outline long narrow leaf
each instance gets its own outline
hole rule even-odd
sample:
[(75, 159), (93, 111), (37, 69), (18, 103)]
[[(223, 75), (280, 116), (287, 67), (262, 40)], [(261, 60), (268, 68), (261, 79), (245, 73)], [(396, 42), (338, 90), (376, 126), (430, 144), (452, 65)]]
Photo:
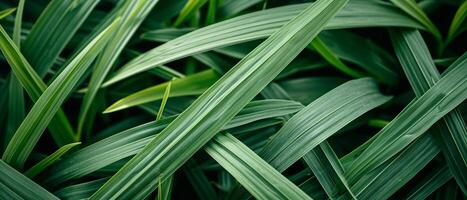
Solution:
[[(175, 97), (193, 95), (200, 95), (212, 85), (220, 77), (212, 70), (208, 70), (180, 78), (172, 81), (171, 91), (169, 97)], [(103, 113), (108, 113), (113, 112), (124, 109), (134, 106), (162, 99), (164, 91), (168, 84), (168, 82), (153, 86), (134, 93), (126, 97), (119, 100), (107, 108)]]
[(62, 156), (69, 151), (69, 150), (78, 145), (82, 143), (80, 142), (75, 142), (77, 143), (73, 143), (66, 145), (65, 145), (59, 149), (36, 164), (24, 173), (27, 177), (32, 178), (39, 174), (40, 173), (55, 162)]
[[(7, 60), (11, 67), (13, 72), (17, 78), (32, 100), (36, 102), (45, 90), (46, 90), (47, 86), (41, 79), (21, 53), (12, 40), (0, 25), (0, 48), (3, 54)], [(50, 123), (49, 127), (48, 127), (56, 143), (60, 146), (64, 145), (68, 143), (75, 142), (75, 137), (69, 121), (66, 116), (64, 112), (60, 109)]]
[(22, 174), (11, 167), (2, 160), (0, 160), (0, 197), (7, 199), (31, 199), (50, 200), (54, 199), (58, 200), (58, 198), (53, 195), (43, 188)]
[(90, 43), (84, 51), (77, 56), (42, 94), (32, 108), (16, 132), (6, 149), (3, 155), (3, 160), (15, 167), (21, 168), (45, 129), (66, 98), (73, 89), (80, 78), (85, 72), (105, 44), (106, 44), (116, 25), (120, 22), (117, 20)]
[(346, 176), (352, 177), (363, 172), (368, 171), (377, 167), (397, 153), (416, 139), (426, 131), (436, 122), (462, 102), (467, 98), (467, 80), (464, 75), (467, 74), (467, 54), (465, 54), (450, 67), (450, 71), (444, 76), (426, 92), (419, 98), (414, 100), (386, 126), (380, 131), (374, 141), (362, 153), (352, 165)]
[[(436, 67), (431, 57), (428, 49), (420, 33), (414, 30), (408, 30), (406, 31), (392, 31), (393, 45), (399, 58), (403, 68), (412, 86), (417, 97), (419, 97), (438, 81), (441, 76)], [(442, 141), (443, 151), (449, 167), (462, 190), (467, 194), (467, 176), (465, 172), (467, 171), (467, 129), (463, 118), (459, 110), (455, 109), (444, 117), (442, 122), (436, 124), (434, 131), (439, 132)]]
[(453, 19), (449, 28), (449, 31), (447, 36), (446, 43), (449, 43), (453, 41), (456, 36), (457, 36), (467, 29), (466, 26), (465, 20), (467, 17), (467, 1), (464, 1), (460, 7), (458, 9)]
[(17, 8), (10, 8), (8, 9), (7, 9), (0, 11), (0, 19), (2, 19), (10, 15), (17, 10), (15, 9)]
[(90, 116), (89, 110), (97, 93), (100, 86), (103, 81), (125, 46), (154, 6), (159, 1), (155, 0), (127, 0), (124, 6), (120, 9), (121, 14), (115, 17), (121, 17), (122, 21), (116, 29), (116, 31), (109, 42), (102, 51), (102, 53), (98, 58), (95, 65), (87, 91), (84, 97), (80, 112), (78, 123), (77, 137), (80, 138), (84, 128), (85, 124), (87, 118), (93, 119), (94, 117)]
[[(96, 171), (115, 162), (134, 155), (142, 150), (144, 146), (148, 144), (152, 139), (170, 123), (173, 121), (174, 117), (169, 117), (155, 122), (150, 122), (121, 132), (86, 147), (69, 156), (59, 163), (49, 171), (49, 175), (45, 182), (48, 184), (56, 185), (68, 180), (78, 178)], [(252, 101), (229, 122), (223, 129), (232, 129), (253, 122), (264, 119), (273, 118), (295, 113), (304, 107), (301, 104), (293, 101), (281, 100), (262, 100), (260, 101)], [(73, 166), (66, 163), (75, 163)]]
[(229, 134), (221, 133), (212, 139), (205, 147), (206, 152), (212, 157), (225, 169), (257, 199), (262, 199), (266, 200), (271, 199), (312, 199), (302, 191), (279, 172), (233, 136)]
[[(147, 52), (139, 56), (128, 63), (113, 75), (104, 85), (109, 85), (136, 74), (162, 64), (191, 55), (216, 48), (267, 37), (276, 31), (286, 23), (306, 8), (310, 4), (300, 4), (275, 8), (248, 14), (241, 16), (199, 29), (162, 45)], [(353, 0), (339, 12), (335, 18), (325, 25), (324, 29), (350, 28), (365, 27), (398, 26), (424, 29), (419, 23), (409, 17), (402, 14), (393, 7), (373, 1)]]
[(54, 0), (49, 3), (47, 7), (36, 22), (23, 45), (22, 52), (31, 64), (37, 71), (40, 77), (44, 77), (48, 70), (54, 62), (57, 57), (68, 43), (73, 35), (100, 0), (86, 1), (64, 0)]
[(306, 9), (256, 48), (197, 99), (194, 103), (181, 114), (141, 151), (134, 157), (101, 188), (93, 195), (91, 199), (123, 198), (128, 197), (139, 199), (146, 197), (154, 188), (156, 184), (155, 177), (164, 178), (169, 176), (214, 136), (231, 119), (289, 64), (305, 47), (310, 40), (319, 33), (327, 22), (345, 5), (346, 1), (320, 0)]

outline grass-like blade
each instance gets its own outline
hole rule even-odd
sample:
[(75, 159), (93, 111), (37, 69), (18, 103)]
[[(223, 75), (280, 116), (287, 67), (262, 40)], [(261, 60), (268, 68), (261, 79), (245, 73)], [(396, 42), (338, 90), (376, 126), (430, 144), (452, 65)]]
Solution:
[[(13, 72), (18, 79), (22, 86), (26, 91), (32, 101), (36, 102), (45, 90), (46, 90), (47, 86), (31, 66), (26, 59), (21, 53), (12, 40), (0, 25), (0, 48), (2, 52), (10, 66)], [(50, 123), (48, 127), (55, 142), (60, 146), (71, 143), (76, 141), (74, 133), (70, 123), (66, 116), (64, 112), (60, 109)]]
[(346, 174), (347, 177), (352, 177), (367, 171), (374, 169), (399, 152), (425, 132), (436, 122), (465, 100), (467, 96), (467, 80), (464, 75), (467, 74), (467, 54), (464, 55), (451, 65), (448, 73), (444, 76), (419, 98), (415, 99), (408, 105), (386, 126), (376, 135), (378, 135), (353, 163), (351, 168)]
[(428, 198), (432, 193), (443, 185), (447, 182), (452, 178), (452, 174), (450, 173), (449, 169), (445, 164), (444, 166), (438, 167), (434, 170), (426, 177), (419, 182), (416, 186), (409, 194), (405, 199), (412, 200), (423, 200)]
[(465, 20), (467, 17), (467, 1), (464, 1), (460, 7), (458, 9), (450, 25), (446, 41), (447, 45), (448, 44), (453, 41), (455, 37), (456, 37), (467, 29), (466, 26)]
[(0, 160), (0, 198), (5, 199), (29, 199), (52, 200), (58, 200), (58, 198), (43, 188), (39, 185), (11, 167), (2, 160)]
[[(212, 70), (208, 70), (197, 73), (181, 78), (173, 80), (169, 97), (175, 97), (193, 95), (200, 95), (219, 79), (220, 76)], [(103, 113), (108, 113), (113, 112), (153, 101), (159, 100), (163, 98), (164, 91), (168, 84), (168, 82), (164, 83), (141, 90), (119, 100), (107, 108)]]
[(341, 59), (349, 62), (355, 64), (382, 83), (390, 85), (394, 85), (398, 82), (399, 76), (398, 72), (390, 67), (396, 66), (397, 62), (387, 51), (371, 40), (352, 33), (348, 31), (338, 30), (332, 30), (330, 31), (326, 31), (320, 34), (320, 37), (323, 41), (335, 55)]
[(206, 152), (212, 157), (238, 181), (242, 185), (257, 199), (311, 199), (311, 198), (265, 161), (237, 139), (233, 136), (227, 133), (221, 133), (212, 139), (205, 147)]
[(419, 6), (415, 0), (392, 0), (390, 1), (399, 7), (399, 8), (403, 10), (408, 14), (421, 23), (437, 38), (435, 39), (441, 40), (441, 34), (437, 27), (436, 27), (426, 14)]
[(224, 0), (222, 4), (219, 9), (220, 15), (224, 17), (229, 17), (239, 13), (248, 8), (263, 1), (264, 0)]
[(86, 124), (87, 119), (93, 121), (94, 118), (93, 113), (88, 112), (101, 85), (111, 68), (130, 39), (154, 6), (159, 1), (155, 0), (126, 0), (119, 13), (115, 17), (121, 18), (121, 23), (116, 27), (116, 31), (109, 42), (104, 48), (101, 55), (97, 58), (88, 88), (88, 90), (85, 95), (80, 110), (77, 132), (77, 137), (80, 138), (86, 125), (92, 125), (90, 124)]
[[(431, 57), (428, 49), (420, 33), (415, 30), (402, 30), (400, 31), (391, 31), (391, 34), (396, 53), (417, 97), (419, 97), (438, 81), (441, 76), (436, 67)], [(462, 190), (467, 194), (467, 176), (465, 172), (467, 171), (467, 130), (464, 119), (461, 114), (460, 110), (456, 109), (446, 115), (441, 122), (436, 124), (432, 132), (440, 134), (444, 154), (449, 167)]]
[(161, 103), (159, 110), (157, 113), (156, 118), (156, 120), (162, 119), (165, 106), (169, 97), (171, 89), (172, 81), (169, 81), (169, 82), (166, 88), (165, 89), (165, 90)]
[(103, 179), (99, 179), (83, 183), (81, 183), (65, 187), (60, 189), (53, 193), (61, 199), (68, 199), (72, 200), (76, 199), (76, 200), (89, 198), (92, 194), (100, 188), (108, 179), (109, 178), (101, 178)]
[(27, 59), (36, 70), (40, 77), (44, 77), (48, 70), (52, 65), (57, 57), (68, 43), (74, 34), (100, 0), (86, 1), (64, 0), (52, 0), (47, 6), (35, 23), (32, 28), (22, 47), (22, 52)]
[[(84, 176), (111, 164), (123, 159), (134, 155), (142, 150), (142, 148), (155, 138), (156, 134), (163, 130), (166, 126), (174, 120), (174, 117), (169, 117), (161, 120), (140, 125), (121, 132), (90, 145), (65, 158), (49, 171), (49, 175), (44, 182), (53, 185), (66, 181)], [(223, 130), (230, 129), (260, 120), (264, 119), (273, 118), (295, 113), (304, 107), (298, 102), (283, 100), (261, 100), (251, 102), (231, 120), (228, 124), (224, 126)], [(76, 165), (67, 165), (71, 162)]]
[[(180, 37), (155, 48), (139, 56), (126, 64), (120, 69), (108, 80), (102, 85), (109, 85), (162, 64), (188, 56), (217, 48), (267, 37), (276, 31), (306, 8), (310, 4), (300, 4), (298, 5), (285, 6), (247, 14), (202, 28)], [(421, 24), (400, 12), (397, 8), (373, 1), (352, 0), (329, 22), (325, 25), (324, 29), (352, 28), (363, 27), (373, 27), (396, 26), (424, 29)]]
[[(368, 111), (388, 101), (390, 97), (385, 96), (380, 93), (374, 80), (366, 78), (350, 81), (328, 92), (308, 105), (289, 119), (284, 125), (264, 147), (260, 155), (269, 163), (281, 173), (317, 146), (346, 125)], [(242, 194), (243, 192), (238, 188), (231, 193)]]
[[(8, 116), (7, 129), (5, 135), (5, 142), (8, 143), (12, 136), (21, 123), (25, 116), (25, 105), (24, 94), (23, 89), (20, 83), (15, 74), (10, 74), (9, 82), (8, 103)], [(19, 49), (20, 45), (22, 20), (23, 13), (25, 0), (19, 0), (18, 7), (16, 13), (14, 26), (13, 31), (13, 40), (15, 44)]]
[(346, 198), (350, 198), (355, 199), (355, 197), (343, 175), (344, 173), (343, 168), (338, 158), (327, 141), (323, 141), (319, 146), (308, 153), (302, 158), (307, 164), (317, 178), (320, 183), (323, 187), (330, 199), (336, 199), (342, 194), (346, 193)]
[(362, 72), (358, 72), (360, 71), (351, 68), (344, 63), (333, 53), (331, 49), (330, 50), (323, 41), (318, 37), (311, 42), (311, 45), (322, 57), (336, 68), (342, 72), (354, 78), (361, 78), (367, 76)]
[(3, 155), (2, 159), (6, 162), (17, 168), (21, 168), (45, 129), (61, 105), (75, 86), (81, 77), (86, 71), (97, 55), (108, 40), (110, 35), (113, 34), (114, 29), (119, 20), (117, 20), (97, 37), (78, 55), (66, 66), (64, 70), (51, 84), (38, 99), (18, 129), (8, 145)]
[(181, 11), (174, 24), (174, 26), (179, 26), (188, 18), (193, 17), (191, 16), (200, 9), (207, 1), (208, 0), (188, 0), (187, 2)]
[(388, 101), (391, 98), (381, 94), (378, 90), (376, 83), (372, 79), (367, 78), (352, 80), (332, 90), (311, 103), (291, 118), (278, 132), (274, 137), (266, 146), (264, 152), (260, 155), (279, 171), (283, 171), (293, 164), (311, 150), (347, 124), (368, 111)]
[(367, 173), (363, 172), (360, 176), (360, 180), (349, 179), (352, 185), (352, 189), (359, 199), (377, 198), (378, 199), (386, 199), (395, 193), (399, 189), (401, 188), (408, 182), (430, 162), (440, 152), (440, 148), (435, 138), (429, 134), (424, 134), (393, 159), (387, 162), (374, 170)]
[(320, 0), (310, 6), (257, 47), (205, 92), (170, 124), (140, 152), (126, 164), (100, 189), (90, 199), (124, 198), (129, 197), (139, 199), (145, 198), (155, 187), (157, 183), (156, 178), (162, 178), (162, 180), (171, 175), (185, 162), (205, 144), (220, 131), (223, 126), (229, 121), (271, 81), (291, 62), (322, 29), (327, 22), (345, 5), (346, 1)]
[(17, 10), (15, 9), (17, 8), (10, 8), (8, 9), (7, 9), (0, 11), (0, 19), (2, 19), (10, 15)]
[(57, 160), (71, 149), (76, 146), (80, 144), (81, 144), (81, 142), (77, 142), (75, 143), (71, 143), (63, 146), (56, 151), (39, 162), (29, 169), (24, 173), (27, 177), (32, 178), (34, 177), (43, 171), (48, 167), (57, 161)]

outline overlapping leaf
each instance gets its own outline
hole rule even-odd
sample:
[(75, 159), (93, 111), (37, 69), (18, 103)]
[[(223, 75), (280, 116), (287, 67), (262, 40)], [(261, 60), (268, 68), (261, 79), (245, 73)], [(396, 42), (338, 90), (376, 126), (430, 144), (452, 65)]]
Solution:
[(158, 179), (164, 180), (168, 177), (214, 136), (232, 118), (290, 63), (293, 59), (307, 44), (341, 8), (347, 2), (343, 1), (322, 0), (311, 5), (291, 21), (256, 48), (197, 99), (194, 103), (181, 114), (122, 168), (100, 189), (90, 199), (120, 198), (130, 197), (138, 199), (146, 197), (155, 187)]
[(65, 69), (44, 92), (39, 98), (17, 130), (7, 147), (2, 158), (6, 162), (17, 168), (21, 168), (45, 129), (63, 102), (66, 98), (97, 55), (108, 40), (110, 35), (113, 33), (114, 27), (119, 21), (117, 20), (90, 43)]
[[(197, 30), (164, 44), (141, 55), (129, 62), (113, 75), (104, 85), (109, 85), (133, 75), (171, 61), (216, 48), (267, 37), (276, 31), (295, 16), (306, 8), (310, 4), (300, 4), (270, 9), (256, 12), (244, 15), (209, 26)], [(419, 23), (404, 15), (393, 7), (373, 1), (353, 0), (334, 18), (323, 28), (328, 29), (333, 29), (344, 28), (394, 26), (410, 27), (424, 29)]]

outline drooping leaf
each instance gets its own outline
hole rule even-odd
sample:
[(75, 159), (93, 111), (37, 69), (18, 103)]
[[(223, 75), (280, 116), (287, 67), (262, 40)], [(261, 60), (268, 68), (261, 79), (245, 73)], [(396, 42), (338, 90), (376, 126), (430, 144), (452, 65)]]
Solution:
[(332, 90), (314, 101), (292, 117), (278, 132), (274, 137), (267, 145), (261, 156), (279, 171), (283, 171), (294, 163), (315, 147), (354, 119), (368, 111), (388, 101), (390, 98), (379, 93), (377, 86), (372, 79), (365, 78), (351, 81), (350, 81)]
[(392, 4), (393, 3), (403, 10), (408, 14), (421, 23), (439, 40), (441, 40), (441, 34), (438, 29), (429, 18), (421, 8), (420, 8), (415, 0), (391, 0)]
[[(132, 60), (120, 69), (107, 81), (103, 85), (109, 85), (141, 72), (162, 64), (191, 55), (213, 49), (243, 42), (264, 38), (272, 34), (306, 8), (310, 4), (299, 4), (260, 11), (244, 15), (209, 26), (197, 30), (164, 44), (145, 53)], [(324, 28), (327, 29), (350, 28), (365, 27), (397, 26), (418, 28), (423, 29), (423, 26), (409, 17), (402, 14), (393, 7), (373, 1), (353, 0), (342, 9)]]

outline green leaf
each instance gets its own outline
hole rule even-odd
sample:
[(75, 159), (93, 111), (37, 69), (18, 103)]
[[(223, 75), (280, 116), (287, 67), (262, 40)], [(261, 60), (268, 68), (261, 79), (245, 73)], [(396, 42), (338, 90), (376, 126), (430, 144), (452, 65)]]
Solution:
[(109, 178), (101, 178), (103, 179), (99, 179), (87, 182), (69, 186), (60, 189), (53, 193), (61, 199), (74, 200), (80, 200), (88, 198), (104, 184)]
[[(376, 84), (370, 77), (361, 79), (350, 81), (332, 90), (314, 101), (290, 118), (284, 125), (263, 148), (260, 154), (264, 159), (279, 171), (282, 172), (336, 132), (355, 119), (372, 109), (388, 101), (390, 97), (384, 96), (379, 92)], [(231, 193), (243, 193), (237, 189)]]
[(64, 0), (52, 0), (47, 6), (35, 23), (27, 37), (21, 49), (24, 55), (38, 73), (40, 77), (44, 77), (58, 56), (68, 43), (74, 34), (78, 29), (100, 0), (88, 1)]
[(58, 200), (58, 198), (53, 195), (39, 185), (11, 167), (2, 160), (0, 160), (0, 198), (5, 199), (32, 199), (49, 200), (54, 199)]
[(327, 47), (325, 43), (318, 37), (311, 42), (311, 46), (327, 61), (336, 68), (345, 74), (346, 74), (351, 77), (356, 78), (361, 78), (366, 76), (364, 73), (360, 72), (349, 67), (338, 58), (332, 51), (332, 50)]
[(78, 145), (82, 143), (80, 142), (75, 142), (77, 143), (72, 143), (65, 145), (56, 151), (39, 162), (32, 167), (24, 173), (27, 177), (32, 178), (34, 177), (43, 171), (58, 160), (62, 156), (69, 151), (69, 150)]
[(8, 9), (7, 9), (0, 11), (0, 19), (2, 19), (10, 15), (17, 10), (15, 9), (17, 8), (10, 8)]
[[(144, 146), (154, 139), (156, 134), (163, 130), (167, 125), (173, 121), (175, 117), (168, 117), (155, 122), (151, 122), (137, 126), (113, 135), (88, 146), (65, 158), (50, 170), (48, 176), (44, 182), (48, 184), (59, 184), (65, 181), (78, 178), (91, 173), (104, 167), (123, 159), (134, 155), (142, 150)], [(263, 100), (259, 101), (252, 101), (235, 117), (228, 124), (224, 126), (223, 130), (230, 129), (263, 119), (272, 118), (294, 113), (298, 111), (304, 107), (297, 102), (284, 100)], [(74, 163), (74, 165), (70, 165), (67, 163)]]
[[(207, 70), (181, 78), (173, 80), (169, 97), (176, 97), (194, 95), (200, 95), (219, 79), (219, 75), (212, 70)], [(109, 113), (146, 103), (162, 99), (165, 90), (170, 82), (166, 82), (161, 84), (144, 89), (119, 100), (107, 108), (103, 113)]]
[(125, 46), (154, 6), (159, 0), (127, 0), (117, 14), (114, 19), (121, 18), (121, 22), (115, 30), (116, 30), (108, 44), (104, 48), (101, 55), (97, 59), (89, 84), (88, 89), (84, 97), (83, 102), (80, 108), (80, 113), (78, 121), (77, 137), (80, 138), (84, 128), (86, 125), (86, 118), (93, 119), (93, 113), (89, 113), (89, 110), (98, 91), (103, 81)]
[(416, 186), (409, 194), (405, 199), (412, 200), (423, 200), (429, 197), (432, 193), (443, 185), (452, 178), (452, 175), (449, 170), (447, 166), (446, 165), (442, 167), (439, 167), (433, 171), (418, 184)]
[(171, 175), (198, 150), (220, 131), (223, 126), (230, 120), (291, 62), (321, 30), (325, 25), (347, 1), (321, 0), (310, 6), (271, 36), (243, 59), (205, 92), (170, 124), (140, 152), (126, 164), (100, 189), (90, 199), (124, 198), (128, 197), (139, 199), (146, 197), (154, 188), (157, 183), (155, 178), (167, 177)]
[(460, 7), (458, 9), (453, 19), (449, 28), (448, 35), (447, 34), (446, 44), (448, 44), (453, 41), (455, 37), (456, 37), (467, 29), (466, 27), (465, 20), (467, 16), (467, 1), (464, 1)]
[[(35, 103), (46, 89), (47, 86), (41, 79), (27, 61), (2, 27), (0, 25), (0, 48), (3, 54), (10, 65), (11, 68), (16, 77), (19, 81), (30, 97)], [(64, 112), (60, 109), (50, 123), (48, 127), (56, 143), (60, 146), (76, 141), (73, 131), (69, 122)]]
[(399, 77), (398, 72), (393, 68), (397, 65), (397, 61), (389, 53), (374, 42), (367, 38), (365, 38), (347, 31), (337, 30), (330, 31), (326, 31), (320, 34), (320, 37), (337, 57), (354, 64), (363, 69), (382, 83), (390, 85), (395, 85), (398, 81)]
[(174, 26), (180, 26), (186, 19), (190, 17), (202, 7), (207, 1), (208, 0), (188, 0), (187, 2), (181, 11), (174, 24)]
[(379, 92), (377, 86), (373, 80), (368, 78), (361, 79), (350, 81), (336, 88), (317, 99), (296, 114), (281, 128), (270, 142), (265, 146), (261, 156), (279, 171), (283, 171), (294, 163), (319, 144), (349, 123), (366, 112), (388, 101), (390, 97), (384, 96)]
[(367, 199), (371, 198), (380, 199), (387, 199), (408, 182), (430, 162), (440, 152), (440, 148), (435, 138), (430, 134), (425, 134), (411, 144), (394, 158), (375, 169), (370, 171), (366, 171), (357, 176), (362, 177), (358, 180), (352, 179), (348, 179), (352, 185), (352, 189), (356, 194), (358, 199)]
[[(107, 86), (124, 79), (162, 64), (188, 56), (221, 47), (267, 37), (276, 31), (311, 4), (299, 4), (260, 11), (244, 15), (199, 29), (155, 48), (139, 56), (128, 63), (120, 69), (108, 80), (102, 85)], [(361, 27), (374, 27), (395, 26), (410, 27), (424, 29), (419, 23), (401, 13), (396, 9), (391, 6), (373, 1), (353, 0), (342, 9), (330, 22), (325, 25), (324, 29), (354, 28)]]
[(221, 133), (212, 139), (205, 147), (206, 152), (212, 157), (225, 169), (257, 199), (312, 199), (280, 173), (246, 146), (230, 134)]
[[(441, 76), (436, 67), (430, 55), (428, 48), (425, 44), (421, 35), (417, 30), (405, 30), (403, 31), (392, 31), (391, 34), (396, 53), (417, 97), (419, 97), (437, 82)], [(462, 190), (467, 194), (467, 176), (465, 173), (467, 170), (467, 130), (464, 119), (461, 114), (460, 110), (456, 109), (446, 115), (441, 122), (435, 125), (431, 132), (439, 134), (442, 142), (442, 150), (449, 167)]]
[(60, 107), (92, 62), (113, 33), (114, 27), (120, 22), (117, 20), (97, 37), (77, 56), (51, 84), (38, 99), (18, 129), (8, 145), (3, 155), (3, 160), (15, 167), (21, 168), (36, 144), (44, 130)]
[(345, 193), (347, 199), (356, 199), (356, 198), (349, 186), (344, 176), (344, 171), (342, 166), (337, 156), (328, 142), (324, 140), (319, 146), (308, 153), (303, 157), (304, 160), (317, 178), (320, 183), (323, 187), (326, 192), (331, 199), (337, 199), (341, 194)]
[(346, 175), (350, 179), (363, 172), (372, 170), (380, 165), (402, 150), (426, 131), (436, 122), (458, 105), (464, 101), (467, 96), (467, 82), (464, 75), (467, 73), (467, 54), (465, 54), (455, 62), (450, 68), (449, 72), (444, 76), (426, 92), (420, 97), (414, 100), (387, 125), (382, 130), (378, 132), (377, 136), (353, 163), (351, 168)]
[(157, 200), (169, 200), (172, 198), (171, 196), (173, 184), (173, 176), (168, 178), (163, 182), (159, 182), (158, 189)]
[(263, 1), (264, 0), (224, 0), (223, 4), (222, 5), (219, 9), (220, 9), (220, 14), (224, 17), (229, 17), (239, 13), (250, 7), (254, 6), (254, 5), (259, 3)]
[(162, 118), (163, 117), (162, 115), (166, 104), (170, 94), (171, 89), (172, 81), (169, 81), (169, 82), (165, 90), (160, 107), (156, 117), (156, 120), (158, 120)]
[(418, 5), (416, 1), (414, 0), (391, 0), (392, 4), (393, 3), (401, 9), (405, 11), (407, 14), (411, 16), (422, 24), (434, 35), (437, 40), (441, 40), (442, 36), (438, 29), (424, 12)]
[[(14, 133), (14, 131), (18, 128), (25, 116), (25, 110), (24, 93), (20, 83), (14, 74), (11, 74), (9, 79), (8, 106), (8, 120), (5, 140), (6, 144), (11, 138)], [(15, 44), (19, 48), (20, 46), (22, 17), (23, 13), (24, 5), (25, 0), (20, 0), (18, 4), (18, 8), (16, 13), (13, 34), (13, 40)]]

